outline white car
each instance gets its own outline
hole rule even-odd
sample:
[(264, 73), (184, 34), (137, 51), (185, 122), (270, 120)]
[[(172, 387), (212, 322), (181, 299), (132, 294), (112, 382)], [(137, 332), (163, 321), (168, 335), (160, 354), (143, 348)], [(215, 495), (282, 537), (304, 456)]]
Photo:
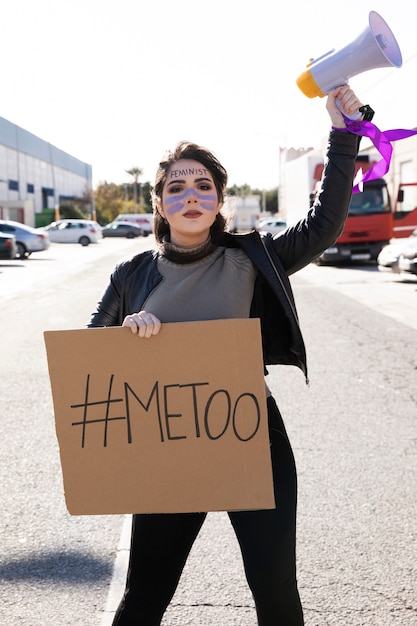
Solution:
[(26, 259), (34, 252), (38, 252), (48, 250), (50, 243), (47, 233), (43, 232), (38, 229), (29, 226), (12, 220), (0, 220), (0, 231), (5, 235), (14, 235), (16, 242), (17, 252), (16, 257), (22, 259)]
[(83, 246), (87, 246), (91, 243), (97, 243), (103, 238), (101, 226), (96, 221), (80, 219), (63, 219), (51, 223), (43, 229), (48, 233), (50, 241), (56, 243), (79, 243)]
[(268, 232), (273, 235), (277, 234), (281, 232), (285, 229), (287, 225), (285, 220), (278, 218), (274, 219), (263, 219), (259, 222), (257, 230), (261, 232)]
[(409, 237), (394, 240), (382, 249), (377, 258), (378, 269), (381, 270), (389, 269), (396, 272), (400, 271), (399, 264), (399, 259), (405, 249), (417, 241), (417, 230), (416, 228)]
[(412, 274), (417, 276), (417, 229), (415, 229), (412, 236), (408, 237), (407, 241), (408, 241), (407, 245), (402, 251), (399, 257), (398, 262), (398, 267), (400, 272), (404, 272)]

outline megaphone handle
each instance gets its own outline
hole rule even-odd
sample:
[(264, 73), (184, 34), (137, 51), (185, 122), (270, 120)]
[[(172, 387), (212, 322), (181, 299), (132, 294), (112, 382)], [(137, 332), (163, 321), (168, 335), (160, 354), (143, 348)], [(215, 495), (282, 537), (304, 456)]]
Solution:
[(339, 109), (343, 114), (347, 118), (355, 121), (361, 119), (362, 115), (362, 113), (359, 109), (355, 112), (353, 114), (347, 115), (342, 109), (342, 107), (340, 99), (336, 98), (336, 104)]

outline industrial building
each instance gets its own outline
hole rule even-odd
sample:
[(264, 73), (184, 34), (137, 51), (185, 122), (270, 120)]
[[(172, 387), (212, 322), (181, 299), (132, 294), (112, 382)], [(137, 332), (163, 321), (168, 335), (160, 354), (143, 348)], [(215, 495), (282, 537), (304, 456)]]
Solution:
[(51, 221), (53, 216), (62, 204), (70, 204), (75, 201), (92, 197), (92, 167), (4, 118), (0, 117), (0, 219), (8, 219), (18, 221), (31, 226), (40, 226)]

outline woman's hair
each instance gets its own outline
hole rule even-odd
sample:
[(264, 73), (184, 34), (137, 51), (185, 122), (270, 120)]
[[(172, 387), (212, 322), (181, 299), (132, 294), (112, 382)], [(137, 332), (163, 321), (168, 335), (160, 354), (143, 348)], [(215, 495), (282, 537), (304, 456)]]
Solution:
[[(158, 242), (162, 242), (165, 236), (169, 235), (169, 225), (159, 213), (156, 200), (162, 201), (162, 194), (169, 170), (173, 164), (182, 159), (194, 160), (202, 164), (211, 173), (216, 189), (219, 203), (223, 206), (224, 198), (224, 194), (227, 183), (227, 171), (213, 154), (207, 149), (194, 143), (183, 141), (178, 143), (173, 152), (168, 152), (160, 162), (156, 173), (152, 196), (152, 201), (154, 212), (154, 229), (155, 237)], [(216, 236), (224, 232), (226, 225), (226, 220), (223, 215), (219, 211), (211, 228), (211, 237), (213, 241)]]

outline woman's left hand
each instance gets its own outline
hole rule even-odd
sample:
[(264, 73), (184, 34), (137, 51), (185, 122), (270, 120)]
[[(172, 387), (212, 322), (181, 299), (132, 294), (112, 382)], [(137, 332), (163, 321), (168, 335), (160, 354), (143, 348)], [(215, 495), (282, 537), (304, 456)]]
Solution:
[(150, 338), (153, 335), (158, 334), (161, 328), (161, 321), (154, 315), (143, 310), (136, 313), (126, 316), (122, 324), (122, 325), (130, 328), (132, 332), (140, 337)]

